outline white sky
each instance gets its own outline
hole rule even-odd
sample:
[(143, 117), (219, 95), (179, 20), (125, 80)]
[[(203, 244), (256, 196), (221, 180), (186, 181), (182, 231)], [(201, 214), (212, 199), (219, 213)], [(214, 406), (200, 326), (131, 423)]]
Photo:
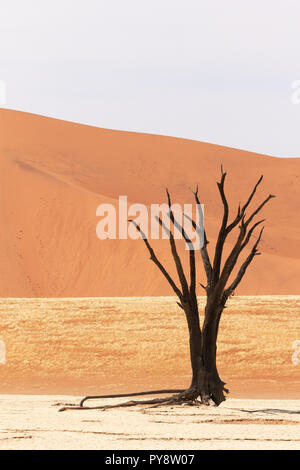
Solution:
[(1, 96), (6, 88), (6, 107), (108, 128), (185, 137), (278, 156), (300, 156), (300, 99), (292, 102), (292, 83), (300, 78), (300, 0), (53, 0), (0, 0), (0, 72)]

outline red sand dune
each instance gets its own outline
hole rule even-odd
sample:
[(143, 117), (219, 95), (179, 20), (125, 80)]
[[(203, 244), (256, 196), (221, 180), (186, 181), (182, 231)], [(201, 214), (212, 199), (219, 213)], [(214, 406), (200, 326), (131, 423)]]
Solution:
[[(277, 195), (262, 212), (267, 221), (261, 248), (263, 255), (254, 260), (238, 290), (238, 294), (300, 294), (300, 235), (299, 216), (300, 188), (300, 159), (281, 159), (195, 141), (152, 135), (106, 130), (10, 110), (0, 110), (0, 142), (1, 188), (0, 211), (1, 222), (0, 245), (0, 296), (5, 297), (116, 296), (168, 295), (173, 292), (152, 263), (142, 241), (122, 240), (100, 241), (96, 236), (96, 207), (103, 202), (117, 202), (119, 195), (127, 195), (130, 202), (153, 203), (165, 202), (165, 186), (169, 188), (175, 202), (190, 202), (194, 200), (189, 189), (198, 183), (201, 202), (205, 204), (205, 218), (210, 247), (213, 247), (220, 220), (222, 207), (216, 184), (219, 178), (221, 162), (227, 173), (226, 190), (233, 209), (231, 213), (233, 218), (239, 201), (243, 202), (260, 175), (264, 173), (264, 180), (256, 196), (253, 208), (271, 192)], [(174, 274), (168, 241), (153, 243), (162, 259)], [(204, 277), (199, 262), (199, 281), (203, 283)]]

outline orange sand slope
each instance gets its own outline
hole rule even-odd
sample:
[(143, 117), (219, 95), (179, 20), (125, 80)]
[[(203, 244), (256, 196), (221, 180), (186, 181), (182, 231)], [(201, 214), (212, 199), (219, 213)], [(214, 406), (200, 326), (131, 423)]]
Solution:
[[(119, 195), (127, 195), (129, 202), (152, 203), (165, 202), (164, 188), (168, 186), (174, 202), (187, 203), (193, 200), (189, 188), (199, 184), (201, 200), (205, 205), (205, 217), (210, 247), (213, 247), (220, 220), (222, 208), (216, 184), (222, 163), (228, 174), (226, 185), (228, 197), (232, 204), (234, 217), (239, 201), (243, 202), (260, 175), (264, 174), (264, 181), (255, 199), (255, 205), (271, 192), (278, 196), (262, 211), (267, 225), (261, 245), (262, 256), (254, 260), (247, 273), (247, 278), (238, 289), (238, 294), (300, 294), (300, 234), (298, 205), (300, 201), (300, 189), (299, 185), (300, 159), (279, 159), (195, 141), (159, 136), (107, 130), (9, 110), (0, 110), (1, 220), (0, 246), (1, 268), (0, 296), (5, 297), (40, 297), (170, 295), (170, 288), (151, 262), (142, 241), (124, 240), (100, 241), (96, 236), (96, 207), (103, 202), (117, 202)], [(169, 254), (168, 240), (152, 244), (174, 275), (174, 269)], [(204, 282), (203, 273), (199, 267), (199, 281)]]

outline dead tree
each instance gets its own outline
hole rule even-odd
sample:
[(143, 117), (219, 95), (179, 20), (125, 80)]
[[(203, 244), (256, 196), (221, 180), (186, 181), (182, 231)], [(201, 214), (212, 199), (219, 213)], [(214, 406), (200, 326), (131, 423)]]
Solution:
[[(247, 215), (245, 214), (263, 178), (261, 175), (244, 205), (239, 205), (235, 218), (229, 224), (229, 206), (224, 189), (226, 174), (221, 166), (221, 179), (217, 184), (223, 207), (223, 216), (216, 242), (213, 259), (210, 258), (207, 248), (208, 242), (205, 229), (200, 252), (206, 278), (206, 285), (200, 284), (206, 293), (206, 306), (204, 312), (204, 319), (201, 326), (196, 290), (196, 251), (194, 246), (189, 251), (189, 277), (185, 272), (177, 248), (174, 236), (174, 228), (180, 229), (186, 243), (192, 244), (184, 229), (175, 218), (168, 189), (166, 189), (169, 209), (168, 214), (172, 227), (168, 230), (161, 218), (157, 218), (163, 229), (168, 231), (171, 252), (177, 271), (180, 286), (174, 281), (157, 257), (147, 238), (140, 227), (135, 221), (130, 220), (142, 236), (144, 242), (150, 254), (150, 259), (157, 266), (172, 288), (179, 300), (178, 304), (185, 314), (189, 333), (190, 358), (192, 371), (192, 378), (190, 386), (187, 390), (165, 390), (127, 394), (127, 396), (180, 392), (168, 398), (140, 401), (130, 401), (122, 404), (97, 407), (102, 409), (120, 406), (132, 406), (142, 403), (157, 405), (161, 404), (191, 402), (198, 400), (205, 404), (212, 402), (218, 406), (225, 400), (225, 396), (228, 391), (220, 377), (217, 368), (217, 342), (220, 320), (228, 298), (232, 295), (244, 276), (247, 269), (254, 257), (261, 254), (258, 250), (264, 227), (261, 228), (249, 254), (241, 265), (234, 279), (230, 280), (231, 275), (243, 250), (251, 240), (255, 229), (266, 220), (253, 221), (257, 215), (274, 195), (270, 194), (259, 206)], [(227, 258), (223, 262), (224, 246), (228, 236), (235, 228), (236, 239)], [(199, 211), (199, 221), (203, 220), (203, 216), (197, 188), (193, 194)], [(85, 399), (98, 398), (108, 398), (113, 396), (107, 396), (87, 397), (81, 401), (81, 408)], [(200, 230), (195, 221), (190, 220), (195, 230)]]
[[(219, 376), (216, 359), (218, 330), (222, 313), (226, 305), (227, 299), (232, 295), (242, 279), (247, 269), (254, 257), (261, 254), (258, 250), (264, 227), (262, 227), (250, 252), (240, 267), (233, 281), (228, 281), (244, 248), (248, 245), (255, 230), (265, 219), (254, 222), (254, 218), (274, 195), (270, 194), (260, 205), (247, 216), (246, 211), (263, 177), (261, 176), (252, 191), (248, 199), (242, 207), (239, 205), (236, 217), (229, 224), (229, 207), (224, 188), (226, 175), (221, 166), (221, 179), (217, 184), (223, 207), (223, 216), (215, 247), (213, 259), (211, 261), (207, 248), (208, 242), (204, 228), (204, 241), (200, 250), (202, 262), (206, 276), (206, 285), (201, 284), (206, 293), (206, 304), (203, 323), (201, 327), (196, 291), (196, 262), (194, 249), (189, 249), (189, 264), (190, 268), (189, 277), (185, 273), (177, 250), (173, 230), (168, 231), (171, 251), (175, 264), (180, 284), (179, 286), (174, 281), (158, 259), (148, 240), (143, 233), (143, 240), (150, 254), (150, 258), (168, 281), (179, 300), (178, 305), (184, 310), (189, 332), (190, 357), (192, 370), (192, 378), (190, 387), (180, 394), (180, 400), (191, 400), (200, 398), (202, 403), (208, 403), (211, 399), (217, 406), (225, 400), (225, 395), (228, 391)], [(174, 217), (170, 195), (167, 189), (169, 215), (173, 228), (179, 229), (187, 243), (191, 243), (183, 228)], [(237, 228), (237, 237), (232, 249), (227, 258), (222, 262), (224, 246), (228, 235)], [(194, 195), (199, 211), (201, 207), (197, 188)], [(138, 231), (142, 233), (141, 228), (132, 220)], [(163, 220), (159, 219), (160, 225), (164, 228)], [(197, 230), (196, 222), (192, 221), (193, 227)]]

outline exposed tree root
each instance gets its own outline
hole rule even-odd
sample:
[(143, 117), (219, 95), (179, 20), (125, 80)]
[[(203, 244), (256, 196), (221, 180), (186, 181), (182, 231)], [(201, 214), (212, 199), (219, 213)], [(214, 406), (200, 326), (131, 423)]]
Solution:
[[(147, 404), (155, 406), (159, 406), (162, 404), (166, 405), (185, 404), (193, 405), (200, 404), (208, 404), (207, 402), (203, 403), (198, 400), (197, 394), (192, 394), (190, 390), (177, 390), (162, 390), (148, 391), (136, 393), (111, 395), (91, 396), (86, 397), (80, 402), (80, 406), (76, 407), (65, 406), (65, 407), (59, 409), (59, 411), (71, 410), (84, 410), (95, 409), (104, 410), (108, 409), (125, 407), (129, 407)], [(91, 407), (83, 407), (83, 403), (87, 400), (94, 399), (113, 398), (134, 396), (166, 394), (168, 393), (176, 394), (170, 397), (158, 398), (151, 399), (147, 400), (132, 400), (122, 403), (115, 404), (111, 405), (106, 405)]]
[(87, 396), (81, 400), (80, 405), (80, 407), (83, 407), (84, 402), (88, 400), (94, 399), (113, 398), (128, 397), (137, 396), (165, 394), (168, 393), (180, 393), (185, 391), (181, 389), (168, 389), (166, 390), (154, 390), (150, 391), (138, 392), (123, 394), (106, 395), (94, 396)]

